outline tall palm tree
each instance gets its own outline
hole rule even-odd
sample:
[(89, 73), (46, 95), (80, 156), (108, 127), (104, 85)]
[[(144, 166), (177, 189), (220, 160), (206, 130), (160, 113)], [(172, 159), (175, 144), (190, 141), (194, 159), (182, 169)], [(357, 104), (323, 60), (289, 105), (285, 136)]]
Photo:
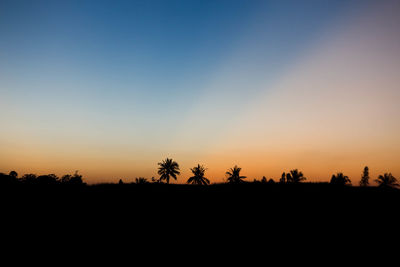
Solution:
[(397, 179), (390, 173), (386, 173), (383, 175), (379, 175), (379, 177), (374, 181), (377, 182), (379, 186), (386, 187), (395, 187), (400, 185), (397, 183)]
[(226, 173), (228, 182), (231, 183), (240, 183), (244, 181), (242, 179), (248, 178), (245, 176), (240, 176), (240, 174), (241, 168), (236, 165), (234, 167), (229, 169)]
[(188, 179), (187, 183), (192, 184), (202, 185), (206, 185), (210, 184), (210, 181), (205, 177), (204, 176), (206, 169), (203, 165), (198, 164), (198, 165), (193, 168), (190, 169), (194, 175)]
[(289, 183), (299, 183), (307, 179), (304, 177), (303, 173), (298, 171), (297, 169), (293, 169), (295, 170), (291, 170), (289, 174), (288, 172), (286, 175), (286, 182)]
[(170, 177), (174, 178), (176, 181), (178, 175), (180, 174), (179, 164), (171, 159), (167, 158), (161, 162), (160, 162), (157, 164), (161, 167), (158, 168), (158, 173), (160, 176), (160, 181), (165, 180), (167, 181), (167, 184), (169, 184)]
[(346, 176), (342, 173), (340, 172), (335, 175), (332, 175), (331, 181), (330, 182), (331, 184), (344, 185), (351, 185), (351, 180), (347, 177), (349, 176)]

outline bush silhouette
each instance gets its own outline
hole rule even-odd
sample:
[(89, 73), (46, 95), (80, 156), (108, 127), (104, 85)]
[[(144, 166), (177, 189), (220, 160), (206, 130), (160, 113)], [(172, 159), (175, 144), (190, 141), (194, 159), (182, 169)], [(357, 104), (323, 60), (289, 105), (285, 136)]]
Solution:
[(339, 172), (339, 173), (332, 175), (331, 181), (330, 182), (331, 184), (342, 185), (351, 185), (351, 180), (347, 177), (349, 176), (345, 176), (343, 173)]
[(375, 179), (375, 183), (376, 181), (380, 187), (396, 187), (400, 185), (397, 183), (397, 179), (390, 173), (386, 173), (383, 175), (379, 175), (377, 179)]
[(286, 174), (287, 173), (283, 172), (279, 181), (281, 183), (285, 183), (286, 181)]
[(45, 185), (57, 184), (59, 182), (59, 178), (54, 174), (50, 174), (48, 175), (41, 175), (37, 177), (35, 183)]
[(299, 183), (306, 180), (306, 177), (304, 177), (302, 172), (300, 172), (296, 169), (292, 170), (288, 173), (286, 175), (286, 182), (289, 183)]
[(139, 178), (135, 178), (135, 183), (138, 184), (145, 184), (149, 183), (146, 178), (142, 177), (137, 177)]
[(34, 184), (36, 181), (37, 176), (34, 174), (24, 174), (21, 178), (21, 182), (27, 184)]
[(10, 177), (17, 179), (18, 177), (18, 173), (15, 171), (11, 171), (9, 174)]
[(7, 185), (16, 184), (18, 182), (17, 175), (13, 175), (11, 171), (9, 175), (2, 173), (0, 173), (0, 184), (3, 185)]
[(82, 175), (78, 174), (78, 171), (75, 171), (74, 175), (67, 174), (67, 175), (62, 176), (60, 182), (66, 184), (70, 184), (79, 185), (84, 184), (82, 179)]

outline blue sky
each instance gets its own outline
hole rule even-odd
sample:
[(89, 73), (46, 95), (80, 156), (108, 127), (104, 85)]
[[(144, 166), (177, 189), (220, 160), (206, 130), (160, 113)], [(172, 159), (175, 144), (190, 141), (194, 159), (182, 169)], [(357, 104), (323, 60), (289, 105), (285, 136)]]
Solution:
[(29, 111), (51, 113), (51, 108), (64, 107), (69, 102), (69, 107), (101, 116), (114, 112), (116, 117), (127, 116), (137, 117), (138, 112), (145, 117), (159, 117), (161, 111), (177, 120), (203, 93), (207, 84), (218, 75), (226, 75), (225, 79), (237, 85), (230, 88), (219, 88), (231, 103), (241, 103), (251, 98), (253, 93), (259, 90), (256, 85), (258, 80), (273, 79), (290, 62), (300, 54), (314, 38), (318, 38), (319, 32), (342, 12), (351, 6), (347, 1), (165, 1), (2, 1), (0, 27), (2, 39), (0, 46), (2, 81), (10, 86), (2, 86), (9, 105), (20, 103)]
[(235, 60), (252, 76), (247, 79), (257, 79), (261, 68), (270, 66), (272, 76), (303, 48), (340, 12), (349, 7), (348, 1), (165, 1), (2, 1), (1, 31), (2, 35), (1, 49), (2, 63), (2, 70), (20, 82), (42, 83), (53, 80), (63, 84), (75, 81), (99, 82), (105, 88), (95, 88), (88, 86), (85, 91), (93, 90), (100, 98), (103, 93), (106, 98), (109, 91), (117, 90), (123, 95), (135, 91), (141, 96), (174, 100), (181, 95), (188, 101), (218, 69), (238, 46), (249, 43), (252, 48)]

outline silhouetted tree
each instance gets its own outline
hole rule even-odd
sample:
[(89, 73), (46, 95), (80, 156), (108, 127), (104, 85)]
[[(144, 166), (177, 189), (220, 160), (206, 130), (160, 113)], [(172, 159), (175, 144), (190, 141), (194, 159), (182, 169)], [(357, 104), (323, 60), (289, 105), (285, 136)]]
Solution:
[(205, 177), (204, 177), (206, 169), (203, 165), (198, 164), (196, 167), (189, 169), (192, 171), (193, 175), (193, 176), (188, 179), (187, 183), (191, 184), (202, 185), (206, 185), (210, 184), (210, 181)]
[(21, 180), (22, 182), (27, 184), (31, 184), (35, 183), (36, 179), (37, 176), (34, 174), (24, 174), (21, 178)]
[(63, 175), (60, 180), (61, 183), (69, 183), (71, 179), (72, 175), (68, 174), (67, 175)]
[(119, 184), (121, 185), (124, 184), (121, 178), (118, 183)]
[(18, 181), (16, 177), (17, 176), (11, 175), (10, 175), (11, 173), (8, 175), (4, 173), (0, 173), (0, 184), (5, 185), (9, 185), (17, 183)]
[(334, 176), (333, 174), (330, 182), (331, 184), (342, 185), (351, 185), (351, 180), (347, 177), (349, 176), (346, 176), (342, 173), (340, 172), (335, 175)]
[(152, 184), (153, 183), (160, 183), (161, 182), (160, 179), (155, 179), (153, 176), (151, 179)]
[(240, 176), (240, 174), (241, 168), (236, 165), (232, 168), (231, 168), (226, 172), (227, 180), (230, 183), (240, 183), (244, 181), (242, 179), (248, 178), (245, 176)]
[(138, 184), (144, 184), (148, 183), (147, 179), (143, 177), (137, 177), (139, 178), (135, 178), (135, 183)]
[(293, 170), (291, 170), (289, 174), (288, 172), (286, 175), (286, 182), (289, 183), (299, 183), (307, 179), (304, 177), (302, 172), (300, 172), (296, 169)]
[(74, 175), (71, 177), (70, 184), (80, 185), (85, 183), (83, 183), (82, 175), (78, 174), (78, 171), (75, 171)]
[(281, 183), (285, 183), (286, 181), (286, 174), (287, 173), (283, 172), (279, 181)]
[(80, 185), (84, 184), (82, 179), (82, 175), (79, 174), (78, 171), (75, 171), (74, 175), (67, 174), (67, 175), (62, 176), (61, 180), (61, 183), (69, 184)]
[(386, 173), (383, 175), (379, 175), (377, 179), (375, 179), (375, 183), (376, 181), (380, 187), (395, 187), (400, 185), (397, 183), (397, 179), (390, 173)]
[(39, 184), (46, 185), (57, 184), (59, 182), (59, 178), (54, 174), (50, 174), (46, 175), (41, 175), (37, 177), (35, 182)]
[(366, 166), (363, 171), (363, 173), (359, 184), (361, 185), (359, 186), (368, 186), (369, 184), (369, 170), (368, 166)]
[(18, 173), (15, 171), (11, 171), (9, 174), (10, 177), (17, 179), (18, 177)]
[(261, 180), (261, 183), (266, 184), (274, 184), (275, 182), (272, 178), (268, 179), (264, 176), (263, 176)]
[(165, 180), (167, 181), (167, 184), (169, 184), (170, 177), (174, 178), (175, 180), (177, 179), (177, 175), (181, 175), (180, 174), (179, 164), (171, 159), (167, 158), (165, 160), (157, 164), (160, 166), (158, 170), (158, 174), (160, 175), (160, 181)]

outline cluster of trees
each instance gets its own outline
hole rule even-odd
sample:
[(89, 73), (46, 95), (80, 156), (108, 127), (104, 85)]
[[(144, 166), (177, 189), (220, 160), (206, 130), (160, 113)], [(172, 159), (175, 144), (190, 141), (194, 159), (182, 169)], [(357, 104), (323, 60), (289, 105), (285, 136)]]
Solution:
[[(82, 175), (79, 175), (77, 170), (73, 175), (68, 174), (63, 176), (60, 178), (53, 174), (36, 176), (35, 174), (26, 174), (19, 178), (17, 173), (12, 171), (8, 175), (0, 172), (0, 183), (13, 184), (13, 183), (34, 184), (70, 184), (79, 185), (83, 184)], [(162, 183), (165, 181), (168, 185), (171, 179), (177, 180), (177, 178), (180, 174), (180, 168), (178, 163), (172, 159), (168, 158), (158, 163), (158, 169), (159, 179), (152, 178), (151, 183)], [(201, 185), (210, 185), (210, 180), (205, 177), (206, 168), (202, 165), (198, 164), (198, 165), (190, 169), (193, 174), (187, 181), (188, 184)], [(307, 179), (302, 172), (294, 169), (287, 173), (283, 172), (281, 177), (279, 183), (292, 184), (301, 183)], [(229, 169), (225, 174), (228, 183), (236, 184), (245, 182), (246, 176), (241, 175), (241, 168), (236, 165), (234, 167)], [(374, 180), (379, 186), (386, 187), (394, 187), (399, 186), (396, 178), (390, 173), (385, 173)], [(331, 184), (340, 185), (351, 185), (351, 181), (349, 177), (340, 172), (333, 175), (330, 181)], [(369, 168), (365, 166), (359, 185), (362, 186), (369, 186)], [(268, 179), (264, 176), (261, 181), (254, 180), (254, 182), (269, 183), (276, 183), (273, 179)], [(138, 184), (150, 183), (146, 178), (140, 177), (134, 181)], [(123, 184), (122, 179), (118, 183)]]
[(12, 170), (8, 175), (0, 172), (0, 183), (5, 184), (25, 184), (32, 185), (37, 184), (42, 185), (65, 184), (81, 185), (85, 183), (83, 183), (82, 175), (80, 175), (77, 170), (73, 175), (69, 174), (63, 175), (61, 178), (54, 174), (42, 175), (38, 176), (34, 174), (26, 174), (21, 177), (18, 177), (18, 173)]
[[(157, 180), (152, 177), (152, 182), (161, 183), (165, 181), (169, 183), (171, 178), (176, 180), (180, 173), (179, 163), (168, 158), (159, 163), (158, 173), (161, 177)], [(209, 179), (205, 177), (205, 172), (207, 169), (202, 165), (198, 164), (198, 165), (190, 169), (193, 174), (187, 181), (188, 184), (202, 185), (206, 185), (210, 184)], [(299, 169), (293, 169), (287, 173), (283, 172), (281, 177), (278, 183), (289, 183), (294, 184), (303, 182), (307, 179)], [(240, 174), (242, 169), (236, 165), (234, 167), (229, 169), (225, 174), (228, 183), (243, 183), (245, 178), (247, 177)], [(399, 186), (396, 178), (390, 173), (386, 173), (373, 180), (380, 186), (394, 187)], [(352, 185), (351, 181), (349, 177), (340, 172), (331, 176), (330, 184), (341, 185)], [(362, 186), (369, 186), (369, 168), (366, 166), (363, 171), (359, 185)], [(273, 179), (268, 179), (264, 176), (260, 181), (254, 180), (254, 182), (269, 183), (276, 183)], [(145, 178), (141, 177), (142, 178), (136, 178), (136, 183), (149, 183)]]

